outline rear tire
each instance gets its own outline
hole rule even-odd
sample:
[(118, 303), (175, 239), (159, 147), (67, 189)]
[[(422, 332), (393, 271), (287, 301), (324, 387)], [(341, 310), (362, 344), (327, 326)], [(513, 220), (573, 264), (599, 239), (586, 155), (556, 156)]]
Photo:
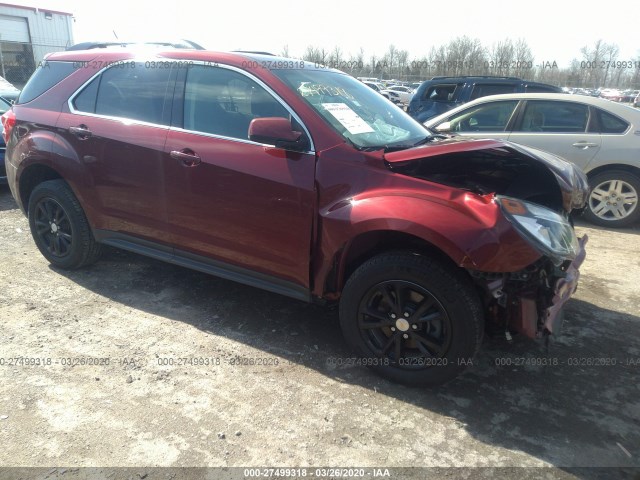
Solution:
[(28, 210), (28, 215), (30, 230), (37, 246), (43, 255), (53, 266), (64, 269), (75, 269), (95, 262), (101, 254), (101, 245), (95, 241), (88, 222), (79, 202), (66, 182), (62, 180), (51, 180), (42, 183), (35, 187), (29, 199)]
[(584, 216), (590, 223), (606, 227), (619, 228), (628, 226), (640, 220), (640, 207), (639, 203), (640, 187), (640, 177), (623, 170), (609, 170), (597, 174), (589, 179), (591, 190)]
[(480, 300), (470, 280), (460, 270), (434, 259), (409, 253), (396, 252), (378, 255), (364, 263), (352, 274), (344, 288), (340, 303), (340, 323), (346, 341), (362, 358), (362, 362), (387, 379), (411, 386), (436, 386), (451, 380), (472, 364), (482, 342), (484, 319)]

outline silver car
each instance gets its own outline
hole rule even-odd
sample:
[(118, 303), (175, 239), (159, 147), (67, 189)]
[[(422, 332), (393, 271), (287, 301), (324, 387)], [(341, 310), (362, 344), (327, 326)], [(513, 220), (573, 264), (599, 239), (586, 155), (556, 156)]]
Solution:
[(548, 151), (578, 165), (588, 175), (591, 189), (588, 205), (585, 211), (586, 218), (595, 224), (612, 227), (623, 227), (640, 220), (640, 207), (637, 202), (640, 191), (640, 111), (630, 106), (594, 97), (544, 93), (540, 94), (506, 94), (483, 97), (446, 112), (425, 122), (426, 126), (441, 132), (449, 132), (472, 138), (498, 138)]
[(386, 88), (386, 90), (390, 90), (395, 92), (399, 95), (400, 103), (404, 105), (408, 105), (415, 91), (409, 87), (400, 85), (395, 85)]

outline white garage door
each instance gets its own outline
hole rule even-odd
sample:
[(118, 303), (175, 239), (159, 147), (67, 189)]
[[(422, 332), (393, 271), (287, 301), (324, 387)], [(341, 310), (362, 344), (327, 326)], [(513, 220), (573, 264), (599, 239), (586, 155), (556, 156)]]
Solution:
[(6, 41), (28, 43), (30, 42), (29, 31), (26, 18), (22, 17), (9, 16), (5, 15), (0, 15), (0, 41)]

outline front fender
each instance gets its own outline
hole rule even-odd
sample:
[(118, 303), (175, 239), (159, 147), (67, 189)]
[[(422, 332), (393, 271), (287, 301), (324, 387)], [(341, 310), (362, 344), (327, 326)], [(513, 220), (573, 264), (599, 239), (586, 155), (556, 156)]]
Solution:
[(453, 191), (448, 199), (436, 198), (414, 193), (386, 192), (366, 197), (342, 201), (320, 213), (322, 269), (316, 278), (316, 288), (323, 285), (337, 257), (341, 272), (349, 243), (360, 235), (373, 231), (400, 232), (416, 237), (437, 248), (461, 267), (488, 272), (514, 272), (524, 268), (541, 257), (513, 228), (502, 214), (492, 195), (482, 196), (462, 191)]

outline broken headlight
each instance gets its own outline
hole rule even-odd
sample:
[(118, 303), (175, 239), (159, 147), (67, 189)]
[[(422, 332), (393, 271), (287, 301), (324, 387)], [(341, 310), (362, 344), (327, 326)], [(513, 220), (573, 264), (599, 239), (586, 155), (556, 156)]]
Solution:
[(522, 236), (538, 251), (552, 260), (555, 265), (559, 265), (567, 259), (574, 260), (579, 250), (579, 245), (573, 228), (566, 218), (547, 208), (536, 204), (505, 196), (496, 196), (496, 200), (505, 216)]

